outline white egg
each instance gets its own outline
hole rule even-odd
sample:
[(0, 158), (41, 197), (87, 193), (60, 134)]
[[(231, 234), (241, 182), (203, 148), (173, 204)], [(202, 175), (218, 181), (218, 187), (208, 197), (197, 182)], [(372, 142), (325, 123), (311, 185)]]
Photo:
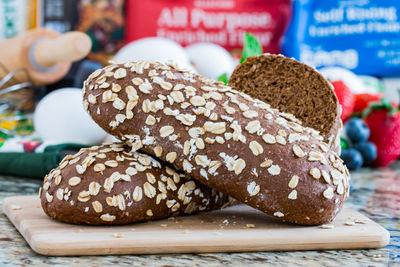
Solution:
[(65, 143), (70, 142), (84, 144), (99, 144), (107, 135), (91, 118), (83, 108), (82, 95), (81, 89), (77, 88), (64, 88), (52, 92), (45, 96), (38, 104), (34, 113), (34, 126), (36, 134), (45, 141)]
[(370, 93), (369, 91), (364, 85), (360, 78), (355, 74), (349, 70), (343, 68), (337, 67), (327, 67), (317, 70), (327, 79), (331, 81), (335, 81), (340, 80), (344, 82), (349, 88), (353, 93), (357, 94), (366, 93)]
[(191, 66), (186, 54), (184, 48), (177, 43), (168, 39), (159, 37), (151, 37), (147, 38), (143, 38), (132, 42), (126, 45), (119, 50), (114, 57), (113, 60), (119, 63), (123, 63), (142, 60), (149, 61), (157, 61), (165, 63), (169, 61), (172, 61), (182, 68), (190, 69), (190, 70), (194, 71), (194, 68)]
[(185, 48), (190, 61), (198, 71), (202, 75), (215, 79), (217, 79), (222, 73), (227, 73), (229, 77), (236, 65), (234, 59), (227, 50), (220, 46), (216, 44), (210, 43), (196, 43)]

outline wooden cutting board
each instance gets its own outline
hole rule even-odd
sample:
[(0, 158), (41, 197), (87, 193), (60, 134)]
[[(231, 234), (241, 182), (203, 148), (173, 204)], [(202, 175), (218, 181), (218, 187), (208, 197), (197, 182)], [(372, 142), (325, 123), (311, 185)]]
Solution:
[(121, 226), (93, 226), (71, 225), (55, 221), (47, 217), (42, 210), (37, 196), (18, 196), (3, 199), (3, 211), (23, 236), (34, 251), (44, 255), (95, 255), (118, 254), (149, 254), (174, 253), (234, 252), (247, 251), (299, 250), (348, 249), (374, 248), (386, 246), (389, 242), (390, 236), (388, 231), (363, 215), (349, 208), (345, 207), (332, 224), (333, 228), (324, 229), (319, 226), (306, 227), (282, 223), (245, 205), (240, 205), (217, 211), (203, 213), (196, 215)]

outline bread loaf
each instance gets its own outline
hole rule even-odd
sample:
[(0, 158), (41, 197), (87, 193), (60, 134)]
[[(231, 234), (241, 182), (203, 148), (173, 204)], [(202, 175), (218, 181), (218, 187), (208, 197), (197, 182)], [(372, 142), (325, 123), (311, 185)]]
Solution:
[(97, 225), (114, 224), (124, 224), (164, 218), (174, 215), (181, 215), (194, 213), (200, 211), (219, 208), (229, 204), (229, 198), (204, 185), (184, 174), (179, 173), (147, 155), (130, 151), (130, 148), (120, 143), (114, 143), (80, 150), (77, 154), (65, 157), (58, 167), (54, 169), (45, 177), (43, 186), (40, 190), (42, 208), (48, 216), (67, 223)]
[(172, 65), (166, 65), (159, 63), (138, 62), (111, 65), (93, 73), (84, 84), (83, 92), (85, 108), (96, 122), (106, 131), (130, 145), (134, 151), (139, 148), (168, 162), (191, 175), (203, 183), (240, 201), (282, 220), (299, 224), (314, 225), (331, 221), (340, 210), (349, 193), (349, 173), (339, 157), (330, 149), (316, 130), (301, 126), (293, 115), (274, 110), (267, 104), (205, 77), (181, 70)]
[(340, 136), (342, 128), (342, 122), (340, 118), (341, 113), (341, 109), (333, 88), (331, 84), (317, 71), (313, 68), (290, 58), (281, 55), (263, 54), (262, 55), (249, 57), (241, 64), (236, 67), (231, 76), (228, 85), (251, 96), (267, 103), (272, 107), (284, 112), (292, 114), (301, 121), (303, 126), (310, 127), (319, 131), (324, 138), (324, 141), (339, 154), (341, 150), (340, 143)]

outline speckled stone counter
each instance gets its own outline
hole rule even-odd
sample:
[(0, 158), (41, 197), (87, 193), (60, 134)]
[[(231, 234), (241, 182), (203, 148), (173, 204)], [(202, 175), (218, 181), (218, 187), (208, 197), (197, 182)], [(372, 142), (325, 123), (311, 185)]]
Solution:
[[(284, 252), (231, 253), (207, 254), (140, 255), (128, 256), (101, 256), (79, 257), (47, 257), (39, 255), (33, 252), (21, 236), (4, 215), (0, 212), (0, 266), (55, 266), (59, 265), (76, 266), (198, 266), (291, 266), (400, 266), (400, 161), (389, 168), (379, 169), (364, 169), (352, 173), (353, 190), (347, 205), (361, 212), (377, 222), (390, 231), (391, 237), (390, 245), (381, 249), (359, 250)], [(0, 176), (0, 206), (2, 200), (8, 196), (28, 194), (35, 194), (41, 182), (37, 180)]]

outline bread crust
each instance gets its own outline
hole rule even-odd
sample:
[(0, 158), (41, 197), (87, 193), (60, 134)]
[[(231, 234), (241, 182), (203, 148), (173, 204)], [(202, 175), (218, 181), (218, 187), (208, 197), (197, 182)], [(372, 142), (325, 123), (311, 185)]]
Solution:
[(196, 212), (220, 208), (230, 204), (230, 198), (204, 185), (185, 174), (177, 172), (173, 169), (145, 154), (134, 152), (127, 146), (120, 143), (114, 143), (80, 150), (77, 154), (65, 157), (58, 167), (54, 169), (45, 177), (43, 185), (40, 190), (42, 208), (49, 217), (65, 222), (74, 224), (105, 225), (127, 224), (170, 217), (171, 216), (192, 214)]
[(133, 150), (140, 149), (169, 162), (201, 182), (240, 201), (282, 220), (298, 224), (315, 225), (331, 221), (340, 210), (349, 193), (349, 174), (338, 155), (329, 148), (317, 131), (301, 126), (293, 115), (279, 112), (268, 105), (247, 95), (208, 78), (178, 69), (174, 66), (147, 62), (130, 63), (110, 65), (93, 73), (84, 84), (83, 92), (85, 108), (96, 122), (106, 131), (130, 145)]

